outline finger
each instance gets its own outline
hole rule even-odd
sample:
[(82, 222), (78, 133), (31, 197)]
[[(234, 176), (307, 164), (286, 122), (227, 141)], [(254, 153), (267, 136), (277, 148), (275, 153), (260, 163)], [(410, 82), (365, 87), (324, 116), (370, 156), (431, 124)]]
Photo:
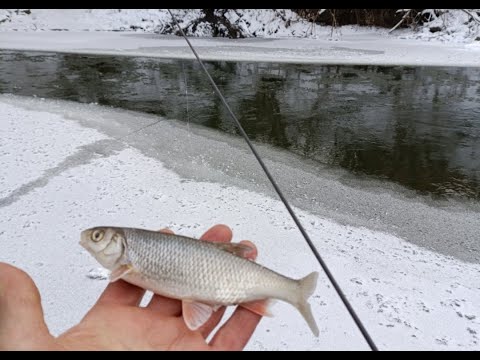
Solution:
[(242, 350), (245, 346), (255, 330), (262, 317), (242, 307), (238, 306), (230, 318), (217, 332), (210, 343), (210, 345), (219, 350), (236, 350), (234, 351)]
[(180, 316), (182, 313), (182, 302), (179, 300), (159, 295), (154, 294), (147, 307), (156, 313), (166, 316)]
[[(158, 295), (154, 295), (151, 300), (147, 306), (149, 308), (159, 312), (161, 314), (167, 316), (180, 316), (182, 312), (182, 306), (181, 301)], [(228, 226), (224, 225), (215, 225), (205, 232), (200, 239), (202, 240), (216, 242), (226, 242), (231, 241), (232, 237), (232, 232)], [(170, 233), (174, 234), (170, 229), (162, 229), (161, 232)]]
[(245, 245), (251, 248), (252, 250), (245, 254), (245, 258), (249, 259), (250, 260), (256, 260), (256, 259), (258, 255), (258, 251), (255, 245), (250, 241), (246, 240), (243, 240), (239, 243)]
[(199, 239), (214, 242), (230, 242), (232, 239), (233, 235), (231, 230), (228, 226), (221, 224), (212, 227), (203, 234)]
[(38, 343), (47, 346), (48, 341), (51, 341), (51, 336), (44, 321), (43, 310), (41, 304), (41, 299), (38, 289), (29, 275), (20, 269), (4, 263), (0, 263), (0, 349), (18, 349), (26, 347), (38, 347)]
[(102, 293), (97, 301), (96, 305), (110, 305), (108, 304), (123, 305), (138, 306), (140, 303), (145, 293), (145, 290), (132, 284), (126, 282), (120, 279), (120, 280), (108, 284), (103, 293)]

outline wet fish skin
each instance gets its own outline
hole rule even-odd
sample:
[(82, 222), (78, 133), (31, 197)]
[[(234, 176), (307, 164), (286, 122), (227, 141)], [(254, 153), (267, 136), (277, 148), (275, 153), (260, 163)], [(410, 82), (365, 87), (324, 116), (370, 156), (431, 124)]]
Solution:
[[(246, 250), (244, 245), (203, 241), (183, 236), (133, 228), (107, 227), (96, 227), (82, 231), (80, 244), (94, 256), (101, 265), (112, 271), (111, 280), (114, 281), (119, 278), (158, 294), (182, 300), (184, 305), (193, 304), (206, 304), (214, 306), (239, 304), (266, 299), (277, 299), (285, 301), (296, 307), (303, 316), (316, 336), (319, 332), (307, 300), (315, 289), (318, 273), (314, 272), (300, 280), (291, 279), (237, 255)], [(184, 316), (188, 326), (192, 328), (191, 321)]]

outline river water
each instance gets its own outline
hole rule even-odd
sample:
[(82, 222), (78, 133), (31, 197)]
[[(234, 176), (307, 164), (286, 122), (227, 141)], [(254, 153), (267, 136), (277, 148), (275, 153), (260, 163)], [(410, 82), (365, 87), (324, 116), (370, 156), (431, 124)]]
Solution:
[[(207, 62), (208, 68), (250, 137), (255, 140), (277, 146), (320, 163), (343, 168), (355, 174), (390, 181), (434, 198), (480, 199), (480, 69), (453, 67), (416, 67), (338, 66), (233, 62)], [(198, 124), (235, 134), (237, 130), (196, 62), (183, 60), (25, 52), (0, 51), (0, 92), (101, 104), (162, 115), (169, 118)]]

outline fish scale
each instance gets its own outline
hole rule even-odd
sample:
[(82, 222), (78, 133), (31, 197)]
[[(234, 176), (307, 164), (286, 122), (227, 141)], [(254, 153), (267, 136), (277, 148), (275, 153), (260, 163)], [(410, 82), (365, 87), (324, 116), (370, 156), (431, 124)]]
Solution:
[[(250, 300), (261, 299), (272, 295), (269, 291), (270, 287), (276, 289), (280, 283), (285, 281), (294, 283), (294, 281), (250, 261), (215, 247), (213, 243), (177, 236), (134, 229), (136, 230), (125, 230), (125, 237), (128, 245), (126, 254), (134, 267), (146, 277), (155, 281), (172, 281), (186, 288), (181, 291), (184, 296), (188, 295), (195, 299), (227, 305), (239, 303), (248, 296)], [(175, 292), (180, 290), (176, 285), (173, 290), (162, 288), (166, 296), (178, 296)]]

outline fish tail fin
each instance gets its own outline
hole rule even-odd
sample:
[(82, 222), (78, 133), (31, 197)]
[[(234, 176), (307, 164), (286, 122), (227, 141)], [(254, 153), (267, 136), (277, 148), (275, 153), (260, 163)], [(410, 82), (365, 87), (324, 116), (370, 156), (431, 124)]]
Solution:
[(318, 276), (318, 272), (313, 272), (303, 278), (298, 280), (299, 289), (297, 301), (294, 305), (296, 306), (299, 311), (306, 321), (314, 335), (318, 337), (319, 335), (319, 330), (311, 310), (311, 307), (307, 300), (313, 293), (316, 287)]

